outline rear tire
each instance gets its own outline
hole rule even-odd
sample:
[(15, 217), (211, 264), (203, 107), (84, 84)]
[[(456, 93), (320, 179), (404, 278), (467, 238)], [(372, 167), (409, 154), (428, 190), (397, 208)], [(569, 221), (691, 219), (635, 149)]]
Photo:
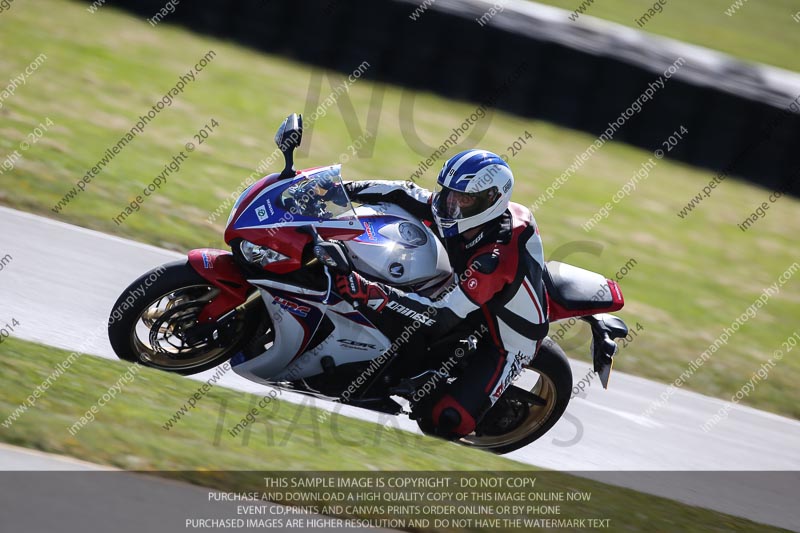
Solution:
[(206, 302), (215, 296), (218, 290), (202, 277), (185, 260), (169, 263), (144, 274), (125, 289), (114, 305), (108, 327), (109, 340), (114, 351), (120, 359), (183, 375), (195, 374), (217, 366), (235, 355), (247, 341), (254, 336), (258, 315), (254, 312), (247, 312), (244, 316), (235, 318), (233, 341), (224, 347), (201, 343), (182, 348), (175, 345), (185, 341), (185, 331), (197, 323), (196, 317)]
[[(534, 405), (529, 407), (527, 418), (508, 432), (501, 434), (478, 436), (476, 432), (457, 441), (463, 445), (488, 451), (498, 454), (505, 454), (523, 447), (538, 439), (551, 429), (564, 413), (570, 400), (573, 383), (571, 369), (565, 353), (551, 338), (546, 337), (543, 341), (538, 353), (526, 368), (540, 375), (532, 392), (547, 402), (544, 406)], [(492, 410), (503, 400), (504, 395), (486, 414), (478, 426), (478, 431), (486, 419), (493, 416)]]

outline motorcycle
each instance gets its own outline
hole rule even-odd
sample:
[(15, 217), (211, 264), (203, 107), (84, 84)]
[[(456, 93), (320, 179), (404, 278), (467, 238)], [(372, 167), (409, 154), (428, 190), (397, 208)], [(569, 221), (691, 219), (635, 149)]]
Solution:
[[(344, 301), (332, 289), (332, 271), (354, 268), (365, 277), (436, 299), (456, 283), (444, 246), (427, 226), (394, 204), (353, 205), (343, 184), (340, 164), (294, 171), (293, 154), (302, 139), (302, 117), (293, 113), (283, 121), (274, 139), (286, 159), (283, 172), (270, 174), (244, 190), (233, 206), (223, 235), (231, 251), (204, 248), (189, 251), (188, 259), (169, 263), (143, 275), (129, 286), (116, 302), (108, 330), (111, 345), (120, 359), (183, 375), (195, 374), (229, 361), (234, 373), (257, 383), (377, 411), (411, 415), (425, 433), (431, 433), (430, 421), (416, 415), (416, 406), (438, 385), (454, 380), (470, 357), (460, 357), (457, 364), (442, 364), (454, 351), (469, 355), (477, 340), (474, 333), (461, 330), (426, 347), (424, 370), (405, 375), (394, 362), (403, 357), (403, 340), (389, 338), (374, 326), (365, 311)], [(506, 453), (529, 444), (547, 432), (563, 414), (571, 398), (572, 374), (564, 351), (548, 336), (515, 383), (506, 388), (472, 433), (456, 442), (496, 453)], [(629, 334), (623, 320), (607, 313), (620, 309), (625, 302), (615, 281), (578, 267), (550, 261), (544, 273), (550, 322), (577, 316), (591, 324), (594, 368), (606, 388), (617, 347), (613, 339)], [(146, 279), (151, 281), (132, 305), (128, 295)], [(406, 399), (411, 411), (393, 398)]]

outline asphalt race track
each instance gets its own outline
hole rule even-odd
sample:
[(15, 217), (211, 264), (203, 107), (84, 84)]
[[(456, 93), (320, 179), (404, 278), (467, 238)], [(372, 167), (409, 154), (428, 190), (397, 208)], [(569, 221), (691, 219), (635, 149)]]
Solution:
[[(617, 372), (613, 373), (609, 390), (603, 391), (595, 377), (587, 389), (573, 399), (564, 418), (543, 439), (507, 456), (517, 461), (589, 477), (762, 522), (800, 531), (800, 508), (797, 504), (800, 474), (800, 422), (738, 405), (730, 410), (729, 417), (705, 433), (700, 426), (726, 402), (679, 389), (665, 404), (648, 417), (642, 413), (666, 390), (666, 385)], [(0, 256), (13, 256), (0, 273), (0, 290), (4, 310), (19, 321), (14, 337), (115, 359), (104, 331), (110, 309), (122, 290), (139, 275), (162, 263), (185, 257), (175, 253), (14, 210), (0, 207)], [(315, 406), (374, 422), (379, 414), (317, 400)], [(228, 388), (265, 394), (264, 388), (228, 372), (219, 382)], [(588, 364), (572, 360), (574, 383), (588, 375)], [(392, 425), (416, 432), (416, 424), (401, 416)], [(746, 471), (750, 474), (736, 474), (720, 491), (720, 477), (727, 471)], [(290, 401), (310, 401), (286, 392), (280, 397)], [(9, 470), (15, 462), (0, 458), (0, 469)], [(191, 377), (205, 381), (213, 371)], [(698, 471), (718, 471), (716, 475)]]

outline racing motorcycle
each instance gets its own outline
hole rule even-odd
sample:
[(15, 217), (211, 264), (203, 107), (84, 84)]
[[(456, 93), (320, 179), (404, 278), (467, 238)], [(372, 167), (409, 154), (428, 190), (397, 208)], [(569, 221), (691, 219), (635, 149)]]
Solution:
[[(332, 289), (332, 272), (355, 269), (364, 277), (436, 299), (456, 282), (443, 244), (427, 226), (399, 207), (389, 203), (353, 205), (343, 184), (340, 164), (294, 171), (293, 154), (302, 140), (302, 117), (293, 113), (281, 125), (274, 139), (285, 158), (285, 168), (254, 183), (238, 197), (227, 220), (224, 237), (232, 251), (205, 248), (189, 251), (187, 260), (172, 262), (144, 274), (122, 293), (109, 320), (109, 339), (118, 358), (186, 376), (209, 369), (228, 361), (236, 374), (262, 384), (377, 411), (411, 415), (424, 432), (430, 432), (429, 422), (415, 416), (419, 390), (457, 379), (475, 345), (475, 334), (461, 330), (426, 347), (425, 368), (411, 372), (394, 362), (403, 357), (402, 343), (381, 333), (363, 311), (340, 298)], [(549, 336), (513, 385), (507, 388), (470, 434), (458, 440), (461, 444), (503, 454), (527, 445), (547, 432), (563, 414), (571, 397), (572, 375), (565, 353)], [(551, 261), (546, 264), (544, 279), (551, 322), (579, 316), (591, 325), (594, 368), (606, 388), (617, 346), (613, 339), (628, 335), (624, 321), (607, 313), (620, 309), (625, 301), (616, 282), (578, 267)], [(455, 347), (468, 355), (448, 366)], [(148, 286), (131, 305), (129, 295), (144, 284)]]

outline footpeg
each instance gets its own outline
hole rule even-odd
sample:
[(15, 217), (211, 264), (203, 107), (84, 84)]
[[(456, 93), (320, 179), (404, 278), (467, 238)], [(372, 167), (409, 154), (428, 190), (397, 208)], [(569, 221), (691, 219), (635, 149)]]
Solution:
[(330, 377), (335, 374), (335, 369), (336, 365), (333, 357), (327, 355), (320, 358), (320, 364), (322, 368), (324, 374)]

